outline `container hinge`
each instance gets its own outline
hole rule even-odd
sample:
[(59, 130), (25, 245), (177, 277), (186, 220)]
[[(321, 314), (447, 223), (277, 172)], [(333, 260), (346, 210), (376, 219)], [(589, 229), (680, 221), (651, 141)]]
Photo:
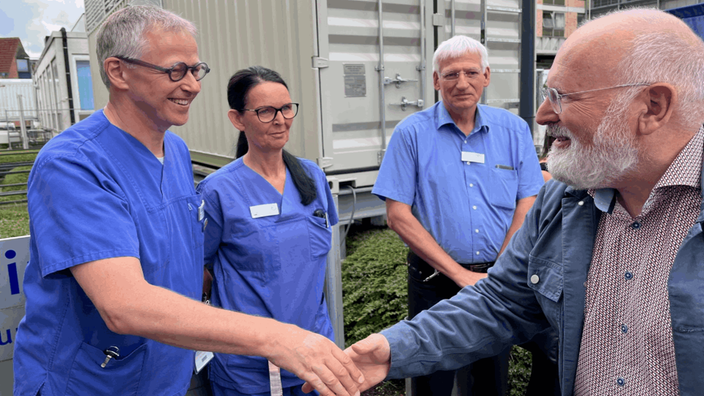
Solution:
[(333, 158), (331, 157), (319, 157), (318, 159), (317, 157), (317, 162), (320, 168), (323, 169), (333, 166)]
[(317, 57), (312, 57), (312, 67), (320, 69), (329, 67), (328, 59), (327, 58)]
[(385, 154), (385, 149), (377, 152), (377, 157), (378, 165), (381, 165)]
[(445, 24), (445, 19), (444, 15), (440, 14), (433, 14), (432, 17), (432, 22), (433, 26), (444, 26)]

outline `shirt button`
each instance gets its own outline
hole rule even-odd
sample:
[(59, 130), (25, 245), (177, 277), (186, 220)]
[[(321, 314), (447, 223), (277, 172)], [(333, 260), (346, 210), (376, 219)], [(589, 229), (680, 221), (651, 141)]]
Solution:
[(480, 255), (480, 252), (478, 251), (477, 250), (476, 255)]
[(627, 333), (628, 331), (628, 326), (624, 324), (623, 325), (622, 323), (621, 328), (622, 333)]
[(477, 209), (477, 206), (472, 206), (472, 209), (475, 210)]
[(472, 187), (474, 186), (473, 183), (470, 183), (469, 186)]
[(479, 229), (475, 229), (475, 233), (479, 233)]
[(625, 379), (621, 377), (619, 377), (616, 382), (620, 386), (624, 386), (625, 384)]
[(637, 222), (632, 223), (632, 228), (635, 229), (639, 229), (641, 227), (641, 223), (640, 223), (636, 221)]
[(540, 279), (538, 275), (536, 274), (535, 274), (531, 276), (530, 281), (531, 283), (535, 285), (535, 284), (539, 283)]
[(469, 165), (472, 163), (469, 161), (467, 161), (466, 164)]
[(627, 280), (631, 280), (633, 278), (633, 274), (629, 271), (626, 271), (624, 276), (625, 276), (626, 281)]
[(584, 201), (579, 201), (578, 204), (579, 206), (583, 206), (584, 205)]

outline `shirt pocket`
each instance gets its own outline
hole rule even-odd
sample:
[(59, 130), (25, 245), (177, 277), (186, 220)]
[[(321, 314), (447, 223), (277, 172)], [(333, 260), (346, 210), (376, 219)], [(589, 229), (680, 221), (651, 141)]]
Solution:
[(278, 226), (276, 223), (262, 221), (263, 224), (256, 224), (253, 222), (234, 222), (230, 228), (231, 235), (230, 239), (235, 243), (233, 245), (234, 249), (229, 253), (230, 263), (237, 271), (246, 272), (265, 282), (274, 277), (277, 272), (281, 269), (280, 246)]
[(490, 182), (492, 185), (491, 190), (494, 194), (490, 198), (490, 204), (507, 209), (514, 210), (516, 206), (517, 193), (518, 187), (518, 175), (516, 170), (511, 170), (496, 168), (491, 168), (489, 174), (490, 178)]
[(307, 218), (308, 220), (308, 228), (310, 243), (311, 258), (316, 259), (326, 255), (332, 247), (332, 228), (328, 226), (327, 219), (319, 217), (312, 216)]
[(69, 375), (66, 395), (82, 396), (87, 395), (137, 395), (138, 387), (145, 360), (147, 344), (143, 344), (124, 357), (111, 358), (104, 368), (100, 366), (105, 360), (106, 356), (103, 351), (86, 343), (82, 343), (73, 362)]
[(563, 295), (564, 282), (562, 268), (560, 264), (533, 256), (529, 257), (527, 276), (527, 284), (535, 293), (538, 300), (550, 322), (557, 323), (560, 315), (560, 306), (559, 302)]

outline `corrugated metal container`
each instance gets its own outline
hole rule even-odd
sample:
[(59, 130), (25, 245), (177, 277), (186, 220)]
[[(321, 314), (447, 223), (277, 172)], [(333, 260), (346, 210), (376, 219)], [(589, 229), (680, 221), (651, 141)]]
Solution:
[(689, 6), (672, 9), (666, 11), (680, 18), (698, 35), (704, 39), (704, 4), (697, 4)]
[(36, 108), (36, 93), (31, 79), (0, 79), (0, 122), (11, 121), (19, 121), (20, 117), (19, 109), (18, 94), (22, 94), (22, 106), (25, 115), (25, 119), (37, 119)]
[(365, 0), (259, 0), (194, 2), (187, 0), (163, 0), (163, 6), (194, 22), (199, 28), (199, 56), (211, 66), (212, 73), (203, 80), (202, 92), (192, 106), (190, 120), (185, 126), (173, 129), (187, 141), (196, 159), (215, 162), (232, 158), (238, 133), (227, 118), (226, 84), (229, 78), (236, 70), (252, 65), (262, 65), (280, 72), (289, 85), (293, 101), (301, 103), (301, 108), (292, 128), (288, 149), (295, 154), (318, 162), (329, 175), (337, 175), (356, 187), (372, 185), (382, 156), (395, 125), (405, 117), (434, 103), (437, 98), (432, 84), (432, 55), (436, 45), (455, 34), (464, 34), (485, 42), (489, 50), (492, 79), (485, 95), (485, 103), (513, 109), (517, 107), (519, 94), (520, 8), (517, 0), (493, 0), (486, 5), (479, 1), (405, 0), (383, 1)]

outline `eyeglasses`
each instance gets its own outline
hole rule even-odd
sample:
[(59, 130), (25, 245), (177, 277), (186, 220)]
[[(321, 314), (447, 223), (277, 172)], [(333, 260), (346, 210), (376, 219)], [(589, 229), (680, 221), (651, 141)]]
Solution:
[(472, 79), (476, 78), (481, 74), (476, 70), (471, 69), (467, 70), (453, 71), (440, 75), (444, 80), (449, 81), (454, 81), (459, 79), (460, 74), (464, 74), (467, 79)]
[(576, 92), (561, 94), (554, 88), (545, 87), (542, 91), (542, 96), (543, 100), (548, 99), (552, 107), (553, 111), (557, 114), (561, 114), (562, 110), (561, 103), (561, 98), (567, 96), (590, 92), (619, 88), (628, 87), (645, 86), (652, 85), (649, 83), (635, 83), (631, 84), (626, 84), (609, 87), (588, 90)]
[(260, 122), (264, 123), (268, 123), (273, 121), (276, 117), (278, 112), (281, 112), (282, 116), (286, 119), (290, 119), (294, 118), (297, 114), (299, 105), (298, 103), (290, 103), (285, 105), (280, 108), (276, 108), (272, 106), (265, 106), (255, 109), (241, 109), (245, 111), (256, 112), (258, 118)]
[(210, 70), (208, 66), (205, 62), (200, 62), (192, 66), (188, 66), (185, 62), (179, 62), (170, 68), (164, 68), (141, 60), (125, 57), (117, 56), (115, 57), (126, 62), (154, 69), (168, 74), (170, 79), (174, 82), (177, 82), (181, 80), (186, 76), (187, 72), (191, 71), (196, 81), (200, 81), (208, 74)]

